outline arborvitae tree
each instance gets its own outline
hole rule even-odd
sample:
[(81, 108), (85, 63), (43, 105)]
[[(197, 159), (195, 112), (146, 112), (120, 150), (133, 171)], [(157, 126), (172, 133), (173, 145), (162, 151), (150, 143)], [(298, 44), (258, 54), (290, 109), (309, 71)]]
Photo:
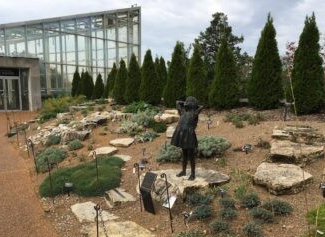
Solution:
[(166, 65), (165, 61), (163, 57), (160, 57), (159, 62), (159, 78), (161, 86), (160, 85), (161, 91), (161, 97), (163, 97), (163, 92), (167, 82), (167, 72)]
[(184, 60), (184, 49), (181, 42), (177, 42), (173, 52), (171, 61), (168, 72), (167, 82), (166, 86), (164, 90), (164, 97), (163, 95), (165, 105), (168, 107), (175, 107), (176, 101), (177, 100), (184, 100), (186, 96), (186, 68)]
[(112, 92), (114, 88), (115, 78), (116, 80), (117, 71), (116, 64), (114, 63), (112, 68), (109, 74), (108, 73), (105, 89), (104, 94), (104, 98), (107, 98), (112, 95)]
[(293, 89), (295, 100), (295, 104), (297, 109), (297, 113), (302, 114), (317, 112), (320, 110), (324, 100), (324, 72), (322, 66), (322, 60), (320, 56), (319, 34), (318, 27), (317, 28), (314, 12), (311, 17), (306, 17), (304, 29), (300, 36), (298, 48), (295, 53), (293, 69), (292, 73)]
[(92, 97), (94, 88), (94, 83), (92, 77), (88, 72), (88, 71), (85, 72), (84, 89), (84, 93), (83, 93), (89, 101)]
[(141, 69), (142, 77), (139, 93), (140, 97), (140, 99), (148, 103), (153, 104), (159, 104), (161, 99), (161, 97), (159, 93), (159, 84), (157, 72), (152, 58), (151, 52), (152, 51), (148, 50), (147, 51), (144, 58), (143, 64)]
[(154, 64), (157, 74), (157, 79), (159, 83), (158, 90), (157, 90), (160, 95), (162, 95), (163, 85), (162, 86), (160, 75), (161, 77), (160, 73), (161, 75), (160, 68), (160, 64), (158, 56), (157, 58), (156, 56)]
[(80, 75), (78, 71), (78, 70), (77, 68), (73, 76), (72, 84), (71, 95), (72, 97), (77, 96), (78, 96), (78, 87), (80, 80)]
[(85, 74), (83, 70), (82, 71), (80, 78), (80, 81), (79, 81), (77, 90), (76, 95), (85, 95), (84, 92), (85, 78)]
[(121, 59), (120, 62), (120, 64), (114, 84), (113, 95), (114, 100), (119, 104), (125, 104), (124, 96), (125, 92), (125, 85), (127, 78), (127, 72), (126, 65), (123, 59)]
[(212, 83), (210, 92), (209, 97), (209, 101), (210, 105), (219, 109), (228, 109), (233, 107), (237, 105), (239, 101), (239, 83), (237, 69), (234, 58), (233, 51), (229, 47), (225, 38), (223, 38), (217, 55), (215, 71), (215, 78)]
[(93, 93), (93, 99), (98, 99), (102, 97), (104, 92), (104, 85), (101, 74), (99, 73), (96, 79), (96, 80)]
[(139, 89), (141, 81), (141, 71), (135, 55), (133, 54), (132, 53), (128, 69), (125, 92), (124, 97), (126, 103), (131, 103), (135, 101), (139, 101)]
[(186, 92), (187, 96), (193, 96), (197, 98), (199, 100), (200, 104), (204, 104), (206, 105), (208, 101), (207, 90), (207, 77), (204, 63), (201, 57), (200, 48), (199, 44), (195, 44), (194, 49), (194, 51), (192, 57), (190, 61), (188, 72), (188, 76)]
[(276, 33), (275, 29), (273, 25), (273, 20), (269, 14), (264, 28), (261, 35), (256, 52), (253, 64), (252, 74), (251, 78), (248, 82), (247, 89), (248, 98), (250, 104), (259, 109), (270, 109), (278, 107), (279, 104), (279, 100), (283, 98), (283, 92), (281, 74), (281, 63), (276, 41), (275, 37)]

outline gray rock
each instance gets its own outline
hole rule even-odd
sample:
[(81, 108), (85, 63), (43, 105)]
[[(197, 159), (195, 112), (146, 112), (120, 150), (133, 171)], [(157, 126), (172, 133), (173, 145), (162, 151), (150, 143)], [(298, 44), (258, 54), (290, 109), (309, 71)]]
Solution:
[(131, 160), (133, 158), (131, 156), (127, 155), (120, 154), (116, 154), (113, 156), (121, 158), (122, 160), (126, 162), (127, 161)]
[(71, 141), (77, 139), (78, 139), (82, 141), (86, 139), (89, 135), (91, 131), (89, 130), (81, 131), (77, 131), (73, 129), (69, 129), (62, 132), (61, 137), (61, 144), (66, 144)]
[[(118, 150), (117, 148), (109, 146), (105, 147), (100, 147), (95, 149), (96, 154), (97, 156), (110, 155), (108, 156), (115, 154)], [(90, 151), (89, 156), (92, 156), (93, 154), (93, 152), (91, 152)]]
[(108, 191), (104, 194), (106, 194), (105, 199), (108, 205), (112, 207), (118, 206), (124, 203), (128, 202), (132, 202), (136, 201), (135, 197), (125, 191), (125, 190), (121, 188), (117, 188)]
[(87, 106), (84, 106), (81, 105), (77, 106), (70, 106), (69, 109), (70, 112), (79, 111), (87, 109)]
[(168, 124), (176, 122), (179, 120), (179, 115), (177, 114), (171, 114), (163, 113), (161, 116), (157, 115), (154, 116), (154, 118), (156, 122), (160, 122), (162, 121)]
[(167, 131), (166, 129), (166, 134), (167, 138), (171, 138), (172, 137), (175, 130), (175, 127), (173, 126), (168, 126)]
[(258, 166), (253, 178), (255, 184), (258, 184), (266, 187), (270, 193), (277, 195), (286, 194), (293, 194), (297, 193), (301, 191), (312, 182), (313, 178), (312, 175), (306, 172), (299, 167), (295, 165), (291, 164), (277, 164), (264, 162)]
[(121, 139), (116, 139), (112, 140), (109, 142), (110, 144), (111, 145), (119, 147), (128, 147), (134, 142), (134, 138), (119, 138)]

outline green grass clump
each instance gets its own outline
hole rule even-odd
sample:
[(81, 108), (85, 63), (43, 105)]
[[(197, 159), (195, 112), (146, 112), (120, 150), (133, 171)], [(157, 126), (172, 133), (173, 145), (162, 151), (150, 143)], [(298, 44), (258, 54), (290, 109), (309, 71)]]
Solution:
[(263, 233), (262, 232), (261, 227), (254, 222), (250, 222), (246, 224), (245, 224), (243, 228), (243, 232), (245, 236), (250, 237), (263, 237)]
[(292, 213), (293, 209), (293, 207), (287, 202), (275, 199), (268, 201), (264, 203), (263, 204), (261, 207), (273, 213), (275, 214), (273, 215), (288, 215)]
[(163, 122), (157, 122), (153, 120), (151, 122), (150, 120), (148, 127), (153, 129), (153, 131), (158, 133), (162, 133), (166, 132), (167, 128), (167, 127), (166, 123), (162, 121)]
[(153, 123), (156, 112), (154, 111), (148, 110), (144, 110), (146, 111), (136, 113), (135, 115), (134, 113), (130, 119), (131, 121), (136, 123), (144, 127), (149, 127), (150, 124)]
[(220, 155), (224, 153), (231, 145), (231, 143), (223, 138), (219, 137), (211, 136), (204, 136), (198, 138), (198, 152), (200, 156), (208, 158), (209, 157), (211, 157), (217, 154)]
[(59, 135), (49, 135), (46, 141), (45, 145), (48, 146), (55, 145), (59, 144), (61, 140), (61, 136)]
[[(317, 221), (317, 227), (314, 228), (316, 229), (312, 231), (314, 232), (317, 230), (324, 232), (325, 232), (325, 204), (323, 204), (318, 207), (314, 209), (309, 211), (306, 216), (307, 220), (309, 224), (315, 225)], [(313, 234), (312, 236), (316, 236), (318, 237), (322, 235), (317, 235)], [(318, 211), (318, 216), (317, 214)]]
[(258, 207), (253, 207), (255, 208), (251, 209), (250, 213), (254, 219), (256, 219), (262, 222), (263, 223), (270, 223), (274, 222), (274, 214), (271, 212), (265, 209)]
[(156, 158), (157, 162), (178, 162), (181, 160), (182, 156), (182, 149), (178, 147), (168, 144), (164, 145), (163, 145), (158, 153)]
[(49, 163), (58, 163), (65, 159), (67, 155), (66, 152), (61, 149), (57, 148), (53, 148), (49, 147), (51, 148), (47, 148), (41, 152), (36, 156), (36, 165), (38, 169), (39, 172), (44, 172), (48, 171), (47, 160), (48, 158)]
[(232, 234), (231, 228), (229, 224), (221, 220), (217, 220), (213, 222), (209, 225), (211, 229), (212, 233), (217, 234)]
[(204, 204), (203, 204), (199, 206), (194, 210), (193, 215), (196, 219), (201, 220), (210, 218), (213, 214), (213, 208), (211, 206)]
[(203, 232), (199, 231), (190, 231), (186, 232), (182, 232), (180, 233), (175, 237), (204, 237), (205, 235)]
[(186, 201), (189, 205), (193, 206), (205, 204), (210, 204), (214, 198), (214, 195), (205, 195), (196, 193), (187, 196)]
[(123, 112), (126, 113), (135, 113), (142, 112), (148, 110), (155, 111), (156, 114), (158, 111), (158, 109), (150, 104), (147, 103), (143, 101), (138, 101), (140, 102), (134, 102), (126, 106)]
[(148, 141), (152, 142), (155, 138), (159, 136), (156, 132), (152, 131), (147, 131), (143, 133), (135, 136), (135, 140), (138, 142), (144, 143), (146, 142), (150, 142)]
[(221, 198), (219, 201), (220, 205), (224, 208), (236, 209), (235, 208), (235, 200), (227, 198)]
[(236, 128), (243, 128), (244, 126), (243, 121), (247, 121), (248, 124), (253, 125), (259, 124), (259, 122), (264, 120), (264, 118), (261, 113), (254, 113), (256, 114), (248, 113), (237, 114), (235, 113), (229, 113), (225, 116), (227, 117), (223, 120), (226, 122), (230, 122), (235, 125)]
[(241, 200), (242, 206), (248, 208), (252, 208), (258, 206), (260, 204), (260, 200), (259, 196), (255, 193), (250, 193), (248, 194), (243, 196)]
[(234, 209), (228, 208), (224, 208), (220, 210), (220, 213), (219, 213), (222, 219), (233, 220), (237, 215), (237, 211)]
[[(52, 173), (53, 191), (53, 195), (59, 195), (64, 193), (63, 187), (65, 182), (73, 182), (73, 192), (80, 196), (96, 196), (103, 195), (107, 191), (111, 189), (119, 187), (120, 183), (121, 175), (121, 168), (125, 162), (117, 157), (110, 157), (106, 156), (98, 159), (98, 165), (99, 181), (97, 185), (95, 161), (93, 159), (92, 161), (83, 163), (74, 167), (63, 168), (56, 171)], [(51, 196), (50, 189), (50, 182), (49, 177), (46, 177), (42, 184), (41, 184), (39, 188), (39, 192), (42, 197), (47, 197)]]
[(77, 150), (83, 147), (84, 146), (79, 139), (76, 139), (68, 143), (68, 147), (70, 151)]

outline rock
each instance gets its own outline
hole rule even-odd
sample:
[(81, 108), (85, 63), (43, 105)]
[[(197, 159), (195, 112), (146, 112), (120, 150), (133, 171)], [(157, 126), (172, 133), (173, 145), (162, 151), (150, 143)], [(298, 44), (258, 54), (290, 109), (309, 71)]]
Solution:
[(70, 106), (69, 109), (70, 112), (79, 111), (87, 109), (87, 106), (84, 106), (81, 105), (77, 106)]
[[(148, 230), (142, 227), (134, 222), (128, 221), (120, 222), (112, 221), (108, 221), (104, 223), (104, 224), (107, 231), (107, 235), (106, 236), (103, 229), (100, 225), (99, 232), (99, 237), (111, 236), (114, 237), (155, 237), (155, 235), (153, 234)], [(88, 237), (96, 237), (97, 235), (96, 228), (96, 224), (92, 224), (88, 226), (87, 227), (87, 231)]]
[(161, 116), (157, 115), (154, 116), (154, 118), (156, 122), (160, 122), (162, 121), (168, 124), (175, 122), (177, 122), (179, 119), (179, 115), (163, 113)]
[(271, 146), (269, 158), (272, 161), (284, 163), (289, 163), (300, 164), (304, 165), (320, 159), (324, 157), (324, 146), (320, 146), (310, 145), (295, 143), (285, 140), (271, 140)]
[(89, 130), (81, 131), (77, 131), (73, 129), (69, 129), (62, 132), (61, 137), (61, 144), (66, 144), (71, 141), (77, 139), (81, 140), (82, 141), (86, 139), (89, 135), (91, 131)]
[(116, 146), (119, 147), (128, 147), (134, 142), (134, 138), (121, 138), (119, 139), (115, 139), (110, 141), (110, 145)]
[(164, 113), (166, 114), (177, 115), (178, 117), (179, 113), (178, 115), (178, 110), (174, 109), (170, 110), (165, 110)]
[(124, 162), (125, 160), (125, 162), (130, 160), (133, 158), (131, 156), (127, 155), (119, 154), (117, 154), (113, 156), (121, 158)]
[(105, 199), (108, 205), (112, 207), (118, 206), (122, 204), (123, 203), (136, 201), (136, 200), (131, 194), (127, 193), (124, 189), (120, 188), (115, 188), (117, 189), (113, 189), (106, 192), (104, 193), (106, 194)]
[(168, 126), (167, 131), (166, 129), (166, 134), (167, 138), (171, 138), (172, 137), (175, 130), (175, 127), (173, 126)]
[(258, 166), (253, 178), (255, 184), (258, 184), (264, 186), (268, 189), (270, 193), (277, 195), (286, 194), (294, 194), (302, 191), (305, 187), (311, 183), (313, 179), (312, 175), (304, 171), (299, 167), (295, 165), (291, 164), (277, 164), (264, 162)]
[(100, 115), (96, 115), (98, 116), (90, 117), (86, 118), (86, 122), (89, 123), (95, 123), (97, 125), (103, 125), (107, 123), (108, 118), (106, 116)]
[[(95, 149), (96, 155), (99, 156), (107, 155), (109, 156), (115, 154), (118, 150), (117, 148), (109, 146), (105, 147), (100, 147)], [(93, 154), (92, 150), (89, 154), (89, 156), (92, 156)]]
[[(94, 208), (95, 205), (96, 207), (96, 204), (90, 201), (89, 202), (79, 203), (72, 205), (71, 208), (72, 211), (77, 218), (80, 223), (89, 222), (95, 222), (96, 212)], [(102, 215), (103, 221), (114, 220), (118, 218), (118, 217), (106, 211), (102, 211)]]
[(67, 112), (65, 113), (58, 113), (56, 116), (57, 119), (60, 120), (71, 120), (72, 118), (72, 117), (71, 113)]

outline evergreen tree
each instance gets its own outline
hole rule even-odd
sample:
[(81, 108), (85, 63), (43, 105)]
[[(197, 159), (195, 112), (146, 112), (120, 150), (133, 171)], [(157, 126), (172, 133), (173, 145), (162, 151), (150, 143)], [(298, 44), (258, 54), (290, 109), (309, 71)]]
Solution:
[(127, 72), (126, 65), (123, 59), (121, 59), (120, 62), (120, 64), (114, 84), (113, 93), (113, 97), (115, 101), (119, 104), (125, 104), (124, 96), (125, 92), (125, 85), (127, 78)]
[(94, 88), (94, 83), (92, 77), (88, 72), (87, 70), (84, 75), (84, 88), (83, 88), (84, 90), (83, 94), (85, 95), (88, 100), (90, 100), (92, 97), (93, 92)]
[(190, 63), (188, 72), (188, 76), (186, 92), (187, 96), (193, 96), (197, 98), (199, 100), (200, 104), (204, 104), (206, 105), (208, 101), (206, 100), (208, 99), (207, 94), (207, 77), (204, 63), (201, 57), (200, 48), (198, 44), (195, 44), (194, 49), (194, 50)]
[(133, 54), (132, 53), (128, 69), (125, 92), (124, 97), (126, 103), (131, 103), (135, 101), (139, 101), (139, 89), (141, 81), (141, 71), (135, 55)]
[(163, 96), (165, 105), (168, 107), (175, 107), (176, 101), (179, 100), (184, 100), (186, 96), (186, 68), (184, 60), (184, 51), (185, 51), (182, 45), (182, 43), (178, 42), (177, 42), (173, 52), (171, 62), (169, 67), (167, 81)]
[(292, 75), (294, 98), (295, 96), (295, 103), (298, 114), (306, 114), (320, 111), (324, 98), (324, 72), (322, 66), (322, 58), (320, 57), (319, 32), (317, 27), (314, 12), (311, 17), (306, 17), (304, 28), (300, 36), (298, 48), (295, 53)]
[(151, 52), (152, 51), (148, 50), (147, 51), (144, 58), (143, 64), (141, 69), (142, 77), (139, 93), (140, 97), (140, 99), (148, 103), (153, 104), (159, 104), (161, 100), (161, 97), (159, 93), (159, 84), (157, 72), (152, 58)]
[(80, 78), (80, 81), (79, 81), (77, 90), (76, 94), (79, 95), (85, 95), (84, 92), (85, 76), (85, 74), (83, 70), (82, 71)]
[(158, 84), (158, 90), (157, 90), (160, 96), (161, 94), (162, 96), (163, 84), (161, 82), (161, 77), (160, 66), (160, 62), (158, 57), (156, 57), (155, 60), (154, 64), (157, 74), (157, 79), (159, 83)]
[(233, 51), (229, 47), (225, 38), (223, 38), (220, 47), (219, 51), (217, 55), (215, 71), (215, 78), (212, 84), (209, 96), (209, 101), (210, 105), (219, 109), (227, 109), (232, 108), (238, 104), (239, 98), (239, 83), (237, 69), (234, 58)]
[(75, 74), (74, 72), (72, 83), (71, 96), (74, 97), (74, 96), (78, 96), (78, 86), (81, 79), (80, 80), (80, 75), (78, 71), (78, 69), (76, 69)]
[(99, 73), (96, 79), (96, 80), (93, 93), (93, 99), (98, 99), (102, 97), (104, 92), (104, 85), (101, 74)]
[(159, 62), (159, 79), (161, 84), (160, 89), (161, 87), (161, 97), (163, 97), (164, 88), (165, 88), (167, 81), (167, 72), (166, 65), (165, 61), (163, 57), (160, 57)]
[(112, 92), (114, 88), (115, 78), (116, 80), (117, 71), (116, 64), (114, 63), (112, 68), (109, 74), (108, 73), (105, 89), (104, 94), (104, 98), (107, 98), (112, 95)]
[(248, 82), (247, 89), (248, 98), (250, 104), (259, 109), (272, 109), (278, 107), (279, 103), (279, 100), (283, 98), (283, 92), (281, 75), (281, 71), (282, 71), (280, 58), (275, 37), (276, 33), (275, 29), (273, 25), (273, 20), (269, 14), (264, 28), (261, 35), (258, 45), (253, 63), (252, 74), (251, 78)]

